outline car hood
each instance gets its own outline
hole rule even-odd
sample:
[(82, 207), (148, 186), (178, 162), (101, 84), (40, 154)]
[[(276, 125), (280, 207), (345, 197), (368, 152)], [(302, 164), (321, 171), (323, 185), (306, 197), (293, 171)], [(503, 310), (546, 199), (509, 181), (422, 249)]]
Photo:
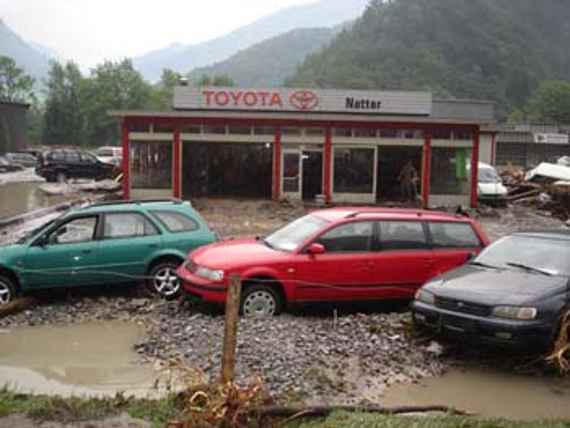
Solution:
[(469, 265), (460, 268), (442, 275), (432, 282), (427, 284), (425, 288), (438, 296), (488, 305), (522, 305), (541, 300), (564, 291), (568, 283), (568, 278), (559, 276), (548, 276), (520, 271), (516, 269), (492, 269)]
[(506, 196), (508, 192), (507, 188), (503, 184), (499, 182), (493, 183), (486, 183), (478, 182), (478, 189), (479, 195), (484, 196)]
[(233, 269), (254, 264), (262, 264), (282, 260), (286, 258), (289, 253), (278, 251), (270, 248), (261, 241), (253, 239), (225, 241), (212, 244), (198, 249), (191, 253), (191, 258), (193, 262), (199, 265), (215, 269)]

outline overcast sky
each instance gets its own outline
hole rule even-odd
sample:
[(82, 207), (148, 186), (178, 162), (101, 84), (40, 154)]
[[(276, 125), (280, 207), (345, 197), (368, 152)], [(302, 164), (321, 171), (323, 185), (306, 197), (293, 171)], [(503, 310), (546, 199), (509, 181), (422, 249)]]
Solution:
[(226, 33), (287, 6), (310, 3), (316, 0), (109, 0), (0, 0), (0, 16), (5, 23), (25, 39), (44, 45), (57, 51), (62, 58), (75, 60), (84, 68), (92, 66), (104, 59), (113, 59), (136, 56), (175, 42), (186, 43), (197, 43)]

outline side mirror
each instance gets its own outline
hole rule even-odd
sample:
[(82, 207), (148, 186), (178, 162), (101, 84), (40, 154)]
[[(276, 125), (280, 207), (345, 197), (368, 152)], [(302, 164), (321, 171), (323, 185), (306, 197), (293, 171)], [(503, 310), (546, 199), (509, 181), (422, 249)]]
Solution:
[(477, 253), (475, 252), (470, 252), (466, 257), (466, 262), (470, 262), (474, 260), (477, 256)]
[(326, 251), (325, 247), (321, 244), (317, 243), (314, 243), (310, 245), (307, 250), (307, 253), (311, 255), (315, 255), (324, 254)]
[(49, 242), (48, 243), (48, 239), (45, 235), (43, 236), (42, 236), (36, 240), (34, 245), (43, 248), (47, 246)]

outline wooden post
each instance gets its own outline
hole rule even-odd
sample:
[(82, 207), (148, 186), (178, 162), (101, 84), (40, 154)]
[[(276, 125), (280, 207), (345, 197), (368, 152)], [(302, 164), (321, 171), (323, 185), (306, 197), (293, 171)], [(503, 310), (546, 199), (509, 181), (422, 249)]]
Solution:
[(239, 318), (239, 312), (241, 297), (241, 278), (237, 275), (232, 275), (229, 279), (225, 312), (225, 328), (222, 361), (222, 367), (221, 382), (224, 384), (230, 383), (234, 381), (235, 358), (237, 343), (237, 334)]

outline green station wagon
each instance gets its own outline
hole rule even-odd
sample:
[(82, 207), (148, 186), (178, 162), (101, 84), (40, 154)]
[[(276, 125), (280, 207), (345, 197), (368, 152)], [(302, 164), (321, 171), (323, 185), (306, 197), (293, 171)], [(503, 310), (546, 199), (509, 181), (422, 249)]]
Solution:
[(145, 201), (105, 202), (71, 210), (56, 219), (33, 231), (13, 245), (0, 247), (0, 305), (8, 303), (18, 294), (40, 289), (97, 285), (132, 283), (143, 279), (150, 290), (166, 298), (176, 297), (180, 291), (180, 284), (175, 270), (185, 259), (189, 251), (216, 240), (216, 236), (187, 201), (156, 201)]

